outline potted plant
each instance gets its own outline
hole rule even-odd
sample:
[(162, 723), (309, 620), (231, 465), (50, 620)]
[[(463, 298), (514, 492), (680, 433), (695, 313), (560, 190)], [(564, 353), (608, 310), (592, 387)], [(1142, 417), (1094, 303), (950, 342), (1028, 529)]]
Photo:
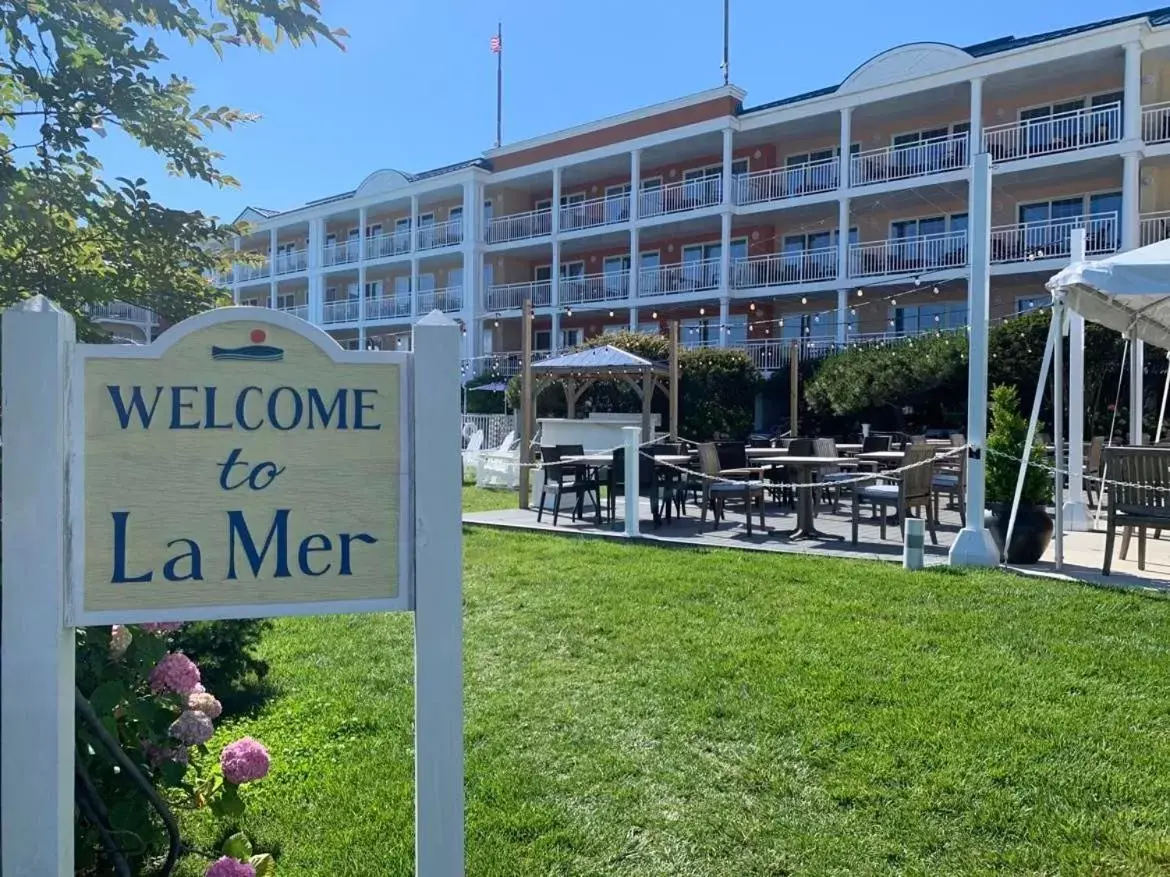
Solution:
[(1007, 562), (1017, 564), (1032, 564), (1037, 562), (1047, 549), (1053, 534), (1053, 522), (1045, 507), (1052, 501), (1053, 483), (1050, 473), (1040, 467), (1045, 463), (1044, 448), (1034, 443), (1025, 455), (1028, 421), (1020, 414), (1018, 393), (1014, 387), (1002, 385), (993, 388), (990, 416), (991, 428), (987, 440), (988, 455), (985, 463), (987, 512), (985, 523), (1002, 555), (1018, 477), (1019, 461), (1026, 457), (1029, 461), (1025, 476), (1015, 525), (1007, 554)]

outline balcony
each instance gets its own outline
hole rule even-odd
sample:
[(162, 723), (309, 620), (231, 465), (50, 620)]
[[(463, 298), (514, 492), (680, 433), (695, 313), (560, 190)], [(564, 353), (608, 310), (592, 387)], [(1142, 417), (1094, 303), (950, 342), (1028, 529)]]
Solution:
[(743, 206), (777, 201), (836, 190), (839, 184), (839, 162), (836, 157), (782, 168), (767, 169), (739, 175), (734, 179), (733, 194), (736, 204)]
[(644, 268), (639, 271), (638, 282), (638, 297), (642, 298), (698, 292), (719, 289), (720, 261), (715, 259), (659, 266), (654, 268)]
[(356, 298), (331, 301), (325, 302), (323, 306), (322, 324), (332, 324), (354, 322), (359, 320), (359, 302)]
[(627, 193), (619, 195), (610, 195), (562, 206), (560, 212), (560, 231), (565, 232), (627, 222), (630, 217), (630, 197)]
[(1145, 143), (1150, 144), (1170, 143), (1170, 101), (1144, 106), (1142, 110), (1142, 137)]
[(457, 312), (462, 309), (463, 299), (463, 290), (461, 286), (454, 286), (441, 289), (421, 291), (418, 296), (418, 314), (425, 314), (437, 309), (445, 313)]
[(856, 278), (871, 277), (892, 274), (911, 274), (929, 271), (963, 267), (967, 262), (967, 232), (963, 230), (906, 238), (885, 240), (876, 242), (852, 244), (849, 249), (849, 276)]
[(268, 259), (264, 259), (260, 264), (241, 264), (236, 266), (236, 281), (242, 283), (269, 278), (271, 275), (271, 266)]
[(722, 198), (722, 178), (716, 176), (677, 182), (656, 188), (642, 190), (639, 194), (639, 218), (649, 218), (680, 213), (720, 205)]
[(339, 241), (325, 245), (322, 263), (327, 267), (355, 263), (361, 258), (361, 242), (356, 238), (351, 240)]
[(365, 302), (365, 318), (366, 322), (375, 321), (406, 319), (412, 316), (412, 306), (410, 294), (383, 296), (367, 298)]
[(277, 254), (275, 262), (275, 274), (280, 275), (299, 272), (307, 270), (308, 264), (308, 252), (306, 248), (281, 252)]
[(307, 304), (296, 304), (277, 308), (278, 310), (307, 321), (309, 320), (309, 308)]
[(1111, 212), (1083, 217), (1061, 218), (991, 227), (991, 263), (998, 264), (1027, 262), (1043, 259), (1068, 259), (1071, 255), (1071, 231), (1078, 228), (1086, 229), (1086, 255), (1101, 255), (1115, 252), (1120, 246), (1120, 226), (1117, 212)]
[(527, 282), (491, 285), (486, 290), (484, 300), (484, 310), (489, 311), (520, 310), (526, 300), (531, 301), (533, 307), (548, 307), (551, 303), (551, 283), (547, 281)]
[(420, 225), (418, 231), (418, 250), (423, 251), (459, 245), (463, 239), (463, 224), (461, 218), (434, 224)]
[(1140, 246), (1146, 246), (1170, 238), (1170, 211), (1160, 211), (1141, 214), (1140, 219)]
[(865, 151), (850, 157), (850, 178), (852, 186), (863, 186), (937, 174), (960, 170), (967, 166), (969, 158), (969, 138), (966, 131), (914, 144), (898, 145)]
[(986, 127), (983, 134), (985, 148), (996, 162), (1005, 162), (1086, 149), (1119, 141), (1122, 135), (1122, 110), (1119, 101), (1110, 104), (1056, 114), (1051, 116)]
[(488, 244), (502, 243), (543, 237), (551, 234), (552, 216), (550, 207), (536, 210), (494, 218), (489, 222), (486, 230), (485, 239)]
[(559, 300), (562, 305), (625, 301), (629, 296), (630, 271), (619, 271), (574, 277), (562, 278), (559, 285)]
[(106, 321), (152, 325), (159, 325), (158, 317), (152, 310), (120, 301), (111, 301), (90, 306), (87, 310), (90, 317), (96, 321)]
[(838, 252), (836, 248), (824, 248), (798, 252), (764, 255), (738, 259), (731, 266), (731, 288), (736, 289), (747, 289), (761, 287), (772, 287), (832, 280), (837, 276), (838, 262)]
[(381, 259), (410, 253), (411, 247), (411, 235), (409, 231), (394, 231), (366, 237), (366, 259)]

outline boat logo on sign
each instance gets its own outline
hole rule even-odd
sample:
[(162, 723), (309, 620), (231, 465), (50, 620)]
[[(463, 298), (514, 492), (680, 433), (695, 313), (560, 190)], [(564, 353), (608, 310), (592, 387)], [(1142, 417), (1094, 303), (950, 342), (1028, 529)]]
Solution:
[(283, 360), (284, 352), (282, 348), (263, 344), (267, 337), (264, 329), (256, 328), (251, 331), (250, 336), (252, 344), (234, 348), (226, 348), (212, 345), (211, 354), (213, 360), (274, 362)]

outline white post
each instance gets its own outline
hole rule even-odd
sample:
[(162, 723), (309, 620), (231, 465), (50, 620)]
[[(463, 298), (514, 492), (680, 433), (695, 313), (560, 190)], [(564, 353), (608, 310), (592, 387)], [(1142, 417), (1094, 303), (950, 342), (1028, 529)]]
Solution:
[(925, 523), (922, 518), (907, 517), (904, 522), (905, 533), (904, 538), (903, 567), (908, 570), (921, 570), (924, 566)]
[(720, 324), (718, 328), (718, 347), (725, 347), (727, 340), (725, 326), (729, 324), (730, 302), (731, 241), (732, 235), (732, 199), (733, 131), (728, 128), (723, 130), (722, 141), (722, 187), (721, 198), (722, 202), (719, 271), (717, 288), (720, 305)]
[(852, 107), (845, 107), (840, 112), (839, 171), (840, 189), (848, 189), (851, 184), (851, 147), (852, 143), (851, 126)]
[(550, 300), (551, 304), (550, 335), (550, 354), (555, 355), (560, 348), (561, 321), (560, 304), (560, 285), (561, 255), (559, 234), (561, 221), (562, 170), (559, 165), (553, 169), (553, 180), (551, 214), (551, 240), (552, 252), (550, 274)]
[(717, 345), (721, 348), (729, 347), (730, 324), (730, 299), (725, 297), (720, 299), (719, 323)]
[(982, 142), (983, 108), (983, 77), (976, 77), (970, 81), (970, 128), (968, 136), (968, 155), (972, 156), (983, 151)]
[(277, 305), (277, 264), (278, 230), (274, 227), (270, 231), (269, 274), (269, 308), (276, 309)]
[[(1084, 442), (1084, 356), (1085, 324), (1083, 316), (1070, 309), (1068, 313), (1070, 346), (1068, 413), (1069, 419), (1068, 494), (1063, 506), (1064, 526), (1071, 531), (1089, 531), (1092, 525), (1087, 510), (1083, 486)], [(1072, 230), (1071, 247), (1071, 260), (1073, 264), (1085, 260), (1085, 228)]]
[(1130, 422), (1130, 445), (1137, 446), (1142, 444), (1142, 425), (1144, 410), (1144, 342), (1134, 335), (1130, 347), (1130, 404), (1129, 408)]
[(636, 302), (639, 294), (641, 262), (640, 257), (640, 231), (638, 225), (640, 206), (640, 183), (641, 149), (633, 149), (630, 154), (630, 192), (629, 196), (630, 240), (628, 296), (629, 302), (629, 331), (637, 331), (637, 311)]
[(625, 535), (632, 538), (639, 536), (639, 476), (641, 428), (634, 426), (623, 427), (625, 456), (624, 464), (625, 468), (625, 504), (624, 513)]
[(414, 420), (413, 427), (415, 532), (416, 552), (414, 578), (415, 612), (415, 649), (416, 875), (459, 877), (464, 873), (464, 795), (462, 673), (461, 514), (459, 329), (456, 323), (436, 311), (422, 318), (413, 328), (413, 376)]
[(848, 289), (837, 289), (837, 318), (836, 333), (835, 337), (837, 345), (843, 347), (847, 341), (846, 330), (849, 306), (848, 301)]
[(1123, 169), (1121, 213), (1118, 219), (1120, 228), (1113, 233), (1119, 235), (1121, 250), (1126, 251), (1137, 248), (1140, 244), (1140, 155), (1135, 152), (1123, 155)]
[(838, 203), (838, 239), (837, 243), (838, 251), (837, 257), (838, 263), (836, 277), (846, 287), (849, 273), (849, 238), (850, 216), (850, 200), (846, 197), (842, 196)]
[(360, 207), (358, 218), (358, 238), (357, 242), (358, 252), (358, 350), (366, 350), (366, 277), (365, 254), (365, 238), (367, 219), (367, 212), (365, 207)]
[[(1140, 139), (1141, 133), (1141, 82), (1142, 46), (1140, 41), (1126, 43), (1125, 48), (1122, 112), (1123, 112), (1123, 139), (1133, 141)], [(1126, 209), (1137, 209), (1128, 205)]]
[(4, 485), (2, 615), (0, 638), (0, 834), (4, 877), (72, 877), (74, 870), (74, 813), (75, 677), (74, 631), (65, 626), (70, 547), (68, 543), (66, 474), (71, 434), (67, 415), (70, 361), (75, 337), (73, 319), (40, 295), (7, 310), (1, 319), (4, 432)]
[[(1052, 320), (1058, 327), (1053, 334), (1053, 391), (1054, 413), (1053, 431), (1054, 449), (1054, 510), (1055, 514), (1054, 529), (1055, 543), (1054, 547), (1055, 571), (1061, 571), (1063, 564), (1063, 535), (1064, 523), (1063, 516), (1064, 494), (1064, 379), (1063, 332), (1065, 313), (1065, 306), (1062, 295), (1053, 301)], [(1030, 444), (1025, 447), (1024, 458), (1030, 459)]]
[(990, 260), (991, 165), (989, 153), (980, 152), (975, 158), (972, 172), (969, 227), (971, 260), (968, 303), (969, 329), (968, 444), (966, 524), (957, 535), (949, 554), (951, 565), (995, 565), (999, 559), (991, 534), (984, 528), (986, 441), (988, 389), (987, 385)]

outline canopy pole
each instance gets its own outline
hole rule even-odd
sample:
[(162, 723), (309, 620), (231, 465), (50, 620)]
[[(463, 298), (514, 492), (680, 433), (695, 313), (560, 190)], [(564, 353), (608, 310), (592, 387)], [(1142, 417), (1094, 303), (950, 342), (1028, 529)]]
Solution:
[(1168, 393), (1170, 393), (1170, 352), (1167, 353), (1168, 365), (1166, 379), (1165, 379), (1158, 421), (1155, 436), (1155, 445), (1161, 442), (1167, 404)]
[(523, 302), (522, 321), (522, 357), (520, 455), (519, 490), (519, 509), (529, 509), (529, 487), (532, 456), (534, 392), (532, 384), (531, 358), (532, 346), (532, 306), (530, 298)]
[(968, 384), (967, 460), (966, 509), (966, 524), (957, 535), (949, 553), (949, 562), (953, 565), (992, 566), (998, 561), (993, 538), (984, 526), (986, 442), (988, 388), (988, 332), (989, 312), (991, 200), (991, 161), (989, 153), (981, 152), (974, 157), (970, 189), (969, 245), (970, 269), (968, 284), (969, 373)]
[(1035, 396), (1019, 468), (1009, 520), (1002, 551), (1002, 559), (1006, 562), (1009, 545), (1010, 546), (1031, 452), (1034, 440), (1043, 397), (1052, 360), (1055, 344), (1061, 343), (1061, 328), (1055, 306), (1037, 383)]
[(1132, 330), (1131, 334), (1130, 355), (1130, 445), (1137, 446), (1142, 444), (1144, 404), (1144, 388), (1143, 384), (1144, 366), (1144, 342), (1136, 337), (1136, 330)]
[[(1085, 423), (1084, 382), (1085, 318), (1066, 306), (1066, 313), (1069, 329), (1068, 446), (1068, 494), (1063, 506), (1063, 516), (1065, 527), (1070, 531), (1087, 531), (1091, 529), (1084, 488), (1084, 427)], [(1084, 261), (1086, 254), (1086, 232), (1083, 227), (1071, 231), (1071, 265)]]
[[(1064, 449), (1064, 374), (1063, 335), (1065, 308), (1063, 296), (1053, 298), (1052, 320), (1056, 330), (1053, 346), (1054, 366), (1053, 371), (1054, 419), (1053, 433), (1054, 443), (1054, 501), (1055, 571), (1060, 572), (1063, 566), (1063, 531), (1064, 475), (1063, 471)], [(1029, 451), (1032, 446), (1029, 442), (1024, 455), (1026, 461), (1030, 456)]]
[[(1112, 447), (1116, 428), (1117, 413), (1120, 406), (1120, 397), (1126, 369), (1129, 359), (1129, 337), (1127, 332), (1125, 335), (1117, 387), (1109, 429), (1105, 445), (1106, 449)], [(1098, 486), (1098, 501), (1093, 524), (1094, 531), (1098, 528), (1104, 505), (1103, 500), (1105, 480), (1108, 474), (1107, 463), (1103, 463), (1100, 477), (1101, 481)]]

